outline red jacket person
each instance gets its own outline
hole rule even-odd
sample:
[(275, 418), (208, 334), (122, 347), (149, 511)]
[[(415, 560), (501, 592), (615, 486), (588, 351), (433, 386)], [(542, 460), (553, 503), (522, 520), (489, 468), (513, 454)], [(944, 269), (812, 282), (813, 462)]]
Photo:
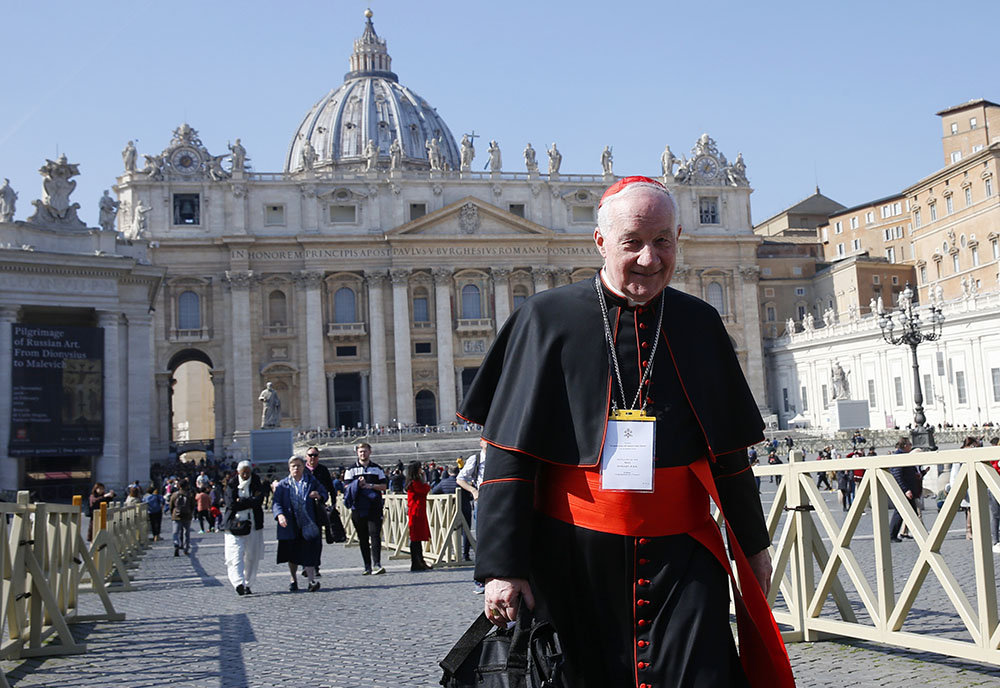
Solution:
[[(594, 238), (605, 264), (595, 279), (540, 293), (516, 310), (498, 335), (464, 401), (460, 416), (484, 426), (483, 436), (489, 443), (485, 479), (480, 489), (476, 578), (486, 582), (485, 612), (499, 626), (515, 618), (521, 598), (557, 628), (566, 655), (569, 684), (579, 688), (675, 686), (794, 686), (786, 652), (764, 597), (771, 578), (768, 534), (745, 448), (762, 440), (763, 423), (718, 313), (707, 303), (668, 287), (675, 267), (679, 231), (676, 206), (667, 189), (652, 179), (628, 176), (611, 187), (602, 198)], [(729, 623), (730, 561), (720, 532), (710, 517), (709, 497), (721, 505), (743, 590), (736, 600), (741, 652), (737, 654)]]

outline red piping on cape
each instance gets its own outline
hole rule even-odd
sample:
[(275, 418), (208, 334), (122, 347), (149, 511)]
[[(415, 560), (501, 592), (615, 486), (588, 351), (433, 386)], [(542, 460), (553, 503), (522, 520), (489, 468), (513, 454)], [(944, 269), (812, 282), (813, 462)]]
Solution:
[(535, 481), (522, 478), (503, 478), (499, 479), (484, 480), (480, 485), (480, 487), (489, 484), (508, 482), (525, 482), (531, 484)]

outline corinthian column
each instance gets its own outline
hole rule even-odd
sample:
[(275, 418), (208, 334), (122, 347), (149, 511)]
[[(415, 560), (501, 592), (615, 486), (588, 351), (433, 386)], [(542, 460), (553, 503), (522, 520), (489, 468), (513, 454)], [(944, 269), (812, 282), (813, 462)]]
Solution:
[(452, 270), (437, 267), (433, 272), (435, 285), (437, 362), (438, 372), (438, 390), (440, 414), (439, 423), (449, 423), (455, 420), (457, 407), (455, 384), (451, 300)]
[(120, 329), (120, 313), (109, 311), (98, 311), (98, 325), (103, 329), (104, 353), (103, 371), (104, 375), (103, 406), (104, 435), (102, 456), (97, 463), (97, 481), (104, 482), (119, 488), (125, 486), (120, 481), (122, 472), (121, 439), (122, 430), (121, 415), (122, 401)]
[(231, 330), (230, 343), (232, 350), (233, 369), (231, 372), (232, 380), (234, 419), (234, 433), (247, 433), (255, 427), (252, 420), (253, 405), (255, 400), (251, 353), (251, 338), (245, 335), (246, 328), (250, 322), (250, 313), (249, 290), (253, 275), (251, 271), (226, 271), (225, 282), (229, 287), (231, 295)]
[(493, 268), (491, 271), (494, 283), (495, 305), (495, 324), (496, 330), (498, 333), (511, 312), (511, 300), (509, 280), (511, 270), (504, 268)]
[(571, 270), (564, 268), (555, 268), (553, 271), (555, 282), (554, 286), (558, 287), (567, 285), (571, 283)]
[(535, 293), (538, 293), (546, 290), (550, 288), (550, 277), (553, 272), (553, 268), (549, 266), (534, 266), (532, 269), (532, 276), (534, 281)]
[(411, 357), (411, 345), (408, 298), (408, 286), (410, 270), (406, 268), (395, 268), (391, 270), (393, 306), (394, 345), (397, 420), (405, 425), (415, 423), (415, 409), (413, 393)]
[(383, 291), (387, 276), (384, 270), (365, 272), (368, 289), (370, 362), (371, 370), (371, 423), (383, 426), (390, 422), (386, 365), (386, 338), (383, 299)]
[(127, 484), (132, 479), (140, 479), (150, 474), (150, 450), (152, 430), (151, 406), (153, 401), (153, 393), (149, 386), (149, 375), (152, 368), (152, 317), (144, 308), (141, 312), (128, 314), (127, 351), (127, 406), (128, 412), (126, 428), (128, 441), (126, 459), (122, 461), (119, 478), (122, 485)]
[(328, 427), (327, 402), (325, 383), (324, 338), (324, 318), (322, 313), (320, 288), (322, 280), (322, 272), (302, 272), (298, 278), (305, 290), (305, 308), (306, 390), (307, 402), (305, 406), (306, 412), (303, 416), (307, 427), (312, 428)]

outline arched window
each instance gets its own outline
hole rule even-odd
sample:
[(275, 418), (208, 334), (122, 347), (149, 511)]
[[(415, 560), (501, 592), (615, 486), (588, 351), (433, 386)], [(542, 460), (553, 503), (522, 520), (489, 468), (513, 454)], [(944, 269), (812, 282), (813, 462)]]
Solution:
[(462, 319), (480, 319), (482, 315), (480, 292), (479, 288), (473, 284), (468, 284), (462, 288), (461, 299), (462, 297)]
[(356, 299), (354, 291), (347, 287), (342, 287), (335, 292), (335, 312), (334, 323), (356, 323)]
[(178, 298), (177, 304), (178, 308), (177, 329), (182, 330), (197, 330), (201, 328), (200, 317), (200, 303), (199, 296), (194, 292), (189, 290), (181, 293)]
[(415, 401), (415, 420), (418, 425), (437, 425), (436, 408), (436, 403), (434, 394), (428, 390), (422, 390), (416, 394)]
[(725, 306), (723, 286), (716, 282), (712, 282), (707, 286), (706, 293), (707, 301), (721, 314), (725, 314), (726, 311)]
[(424, 323), (430, 322), (429, 311), (429, 300), (427, 290), (423, 288), (416, 288), (413, 294), (413, 321)]
[(286, 296), (282, 290), (273, 290), (268, 297), (268, 304), (269, 324), (272, 326), (283, 326), (288, 325)]

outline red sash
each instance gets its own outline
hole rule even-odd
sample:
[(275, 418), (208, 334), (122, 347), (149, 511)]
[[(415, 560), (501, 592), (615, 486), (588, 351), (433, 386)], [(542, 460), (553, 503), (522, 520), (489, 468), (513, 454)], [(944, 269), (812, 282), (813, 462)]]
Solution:
[(740, 591), (719, 529), (711, 517), (708, 500), (710, 496), (721, 509), (720, 499), (707, 461), (704, 457), (688, 466), (655, 469), (654, 485), (670, 485), (670, 498), (665, 500), (663, 490), (651, 493), (601, 491), (599, 467), (570, 467), (547, 463), (540, 464), (535, 497), (535, 508), (549, 516), (585, 529), (634, 537), (654, 537), (687, 533), (712, 553), (730, 576), (736, 608), (740, 660), (752, 688), (794, 688), (794, 681), (786, 649), (765, 597), (750, 566), (727, 521), (726, 526), (740, 580), (745, 583)]

